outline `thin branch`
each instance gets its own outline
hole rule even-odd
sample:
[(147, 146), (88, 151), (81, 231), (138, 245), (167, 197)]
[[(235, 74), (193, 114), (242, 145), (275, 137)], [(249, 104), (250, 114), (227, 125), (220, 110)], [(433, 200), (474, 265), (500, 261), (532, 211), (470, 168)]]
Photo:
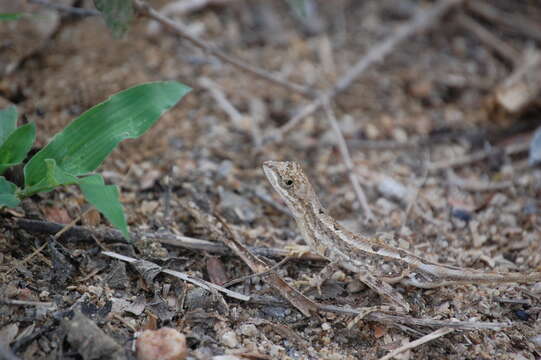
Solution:
[(60, 11), (68, 13), (73, 15), (80, 16), (99, 16), (100, 12), (96, 10), (92, 9), (88, 9), (72, 7), (59, 4), (52, 3), (48, 1), (44, 0), (29, 0), (29, 2)]
[[(163, 269), (157, 265), (156, 265), (160, 270), (160, 272), (168, 274), (181, 279), (209, 291), (213, 289), (223, 293), (228, 296), (242, 301), (248, 301), (250, 297), (246, 295), (230, 290), (202, 279), (198, 279), (191, 276), (187, 274), (177, 271), (167, 269)], [(134, 263), (138, 261), (137, 259), (123, 255), (108, 251), (103, 251), (102, 254), (106, 256), (110, 257), (126, 262), (130, 263)]]
[[(428, 169), (424, 165), (423, 174), (420, 181), (418, 185), (415, 186), (415, 191), (413, 195), (409, 200), (406, 208), (400, 229), (399, 234), (403, 234), (406, 228), (408, 219), (410, 214), (412, 210), (415, 206), (420, 192), (421, 188), (425, 185), (428, 178)], [(427, 162), (423, 161), (423, 165)]]
[(307, 317), (311, 316), (313, 312), (317, 311), (318, 305), (290, 285), (264, 262), (252, 253), (241, 243), (240, 238), (237, 232), (229, 227), (223, 219), (218, 218), (221, 222), (226, 233), (221, 236), (222, 240), (230, 249), (234, 251), (237, 256), (255, 273), (259, 275), (262, 274), (262, 279), (268, 284), (279, 292), (284, 298), (288, 300), (290, 304)]
[(19, 262), (13, 267), (8, 270), (5, 274), (6, 275), (7, 275), (16, 270), (17, 268), (18, 267), (23, 265), (29, 261), (34, 257), (40, 253), (48, 244), (47, 240), (46, 242), (36, 249), (29, 255)]
[(348, 88), (372, 65), (382, 60), (388, 55), (401, 43), (408, 38), (414, 35), (425, 31), (433, 25), (444, 15), (454, 7), (462, 4), (464, 0), (442, 0), (437, 4), (427, 10), (420, 10), (409, 23), (399, 26), (394, 33), (382, 42), (371, 48), (366, 55), (362, 56), (352, 68), (343, 76), (338, 81), (334, 87), (321, 93), (315, 100), (300, 110), (291, 120), (281, 127), (275, 130), (267, 137), (266, 141), (271, 142), (280, 140), (284, 135), (298, 125), (302, 120), (311, 115), (334, 97)]
[(261, 134), (260, 124), (264, 122), (267, 117), (267, 110), (263, 101), (256, 97), (251, 97), (249, 101), (249, 105), (250, 115), (249, 117), (250, 121), (250, 130), (252, 137), (254, 146), (256, 150), (260, 149), (263, 143), (263, 140)]
[(28, 306), (45, 307), (52, 307), (54, 303), (50, 302), (46, 302), (30, 301), (11, 299), (4, 299), (0, 298), (0, 303), (2, 303), (12, 305)]
[(365, 194), (360, 185), (358, 177), (354, 170), (354, 165), (344, 138), (337, 121), (335, 115), (329, 102), (327, 100), (324, 104), (324, 108), (326, 116), (332, 127), (337, 139), (339, 149), (348, 171), (348, 176), (351, 183), (368, 222), (374, 220), (374, 216), (368, 204)]
[(522, 16), (515, 14), (511, 14), (508, 12), (504, 12), (490, 5), (490, 2), (474, 1), (469, 1), (467, 4), (468, 9), (478, 15), (483, 17), (488, 20), (502, 24), (510, 28), (521, 32), (524, 36), (533, 38), (538, 41), (541, 41), (541, 25), (537, 22), (533, 22)]
[(457, 18), (460, 25), (475, 35), (481, 42), (489, 47), (508, 63), (512, 65), (517, 65), (518, 59), (520, 58), (520, 54), (517, 50), (494, 35), (494, 33), (489, 31), (471, 17), (465, 14), (460, 14)]
[(262, 278), (265, 282), (275, 289), (294, 307), (299, 311), (306, 316), (311, 316), (311, 313), (317, 311), (318, 305), (291, 286), (285, 281), (274, 271), (269, 271), (270, 267), (262, 260), (253, 254), (243, 245), (239, 234), (227, 224), (227, 222), (218, 215), (202, 209), (193, 201), (187, 201), (182, 207), (199, 222), (206, 227), (217, 237), (227, 245), (253, 272), (258, 274), (265, 273)]
[[(459, 321), (457, 320), (439, 320), (415, 318), (407, 315), (393, 315), (380, 312), (373, 312), (366, 315), (365, 320), (370, 321), (374, 321), (391, 326), (396, 326), (396, 324), (404, 324), (412, 326), (419, 326), (437, 328), (446, 327), (464, 330), (477, 330), (482, 329), (499, 330), (513, 326), (513, 323), (495, 322)], [(354, 315), (358, 315), (360, 311), (356, 309), (342, 307), (331, 305), (320, 305), (319, 309), (322, 311)]]
[[(207, 252), (228, 255), (234, 254), (229, 248), (221, 243), (179, 235), (168, 232), (131, 232), (130, 236), (134, 241), (138, 239), (145, 238), (155, 239), (163, 244), (180, 247), (191, 250)], [(109, 243), (127, 243), (121, 232), (115, 229), (103, 227), (98, 229), (93, 229), (81, 226), (75, 226), (62, 235), (60, 240), (75, 242), (94, 242), (97, 237)], [(20, 228), (33, 233), (54, 234), (61, 230), (65, 225), (47, 221), (35, 220), (21, 218), (16, 220), (16, 223)], [(250, 251), (259, 256), (282, 259), (288, 256), (289, 252), (283, 249), (262, 247), (249, 247)], [(324, 258), (309, 252), (299, 257), (295, 257), (291, 260), (325, 261)]]
[(391, 359), (405, 351), (412, 349), (425, 343), (429, 342), (456, 330), (454, 329), (446, 327), (437, 330), (418, 339), (414, 341), (409, 342), (402, 346), (398, 348), (393, 350), (389, 353), (378, 360), (387, 360)]
[(489, 149), (476, 152), (459, 157), (432, 163), (427, 165), (428, 171), (433, 172), (445, 169), (459, 167), (483, 160), (493, 155), (501, 153), (506, 156), (512, 155), (528, 151), (530, 142), (529, 139), (523, 139), (525, 140), (515, 144), (511, 144), (504, 147), (493, 147)]
[(447, 169), (447, 181), (449, 185), (455, 186), (463, 190), (476, 192), (495, 191), (507, 189), (513, 186), (513, 181), (489, 182), (485, 182), (480, 180), (466, 179), (460, 177), (454, 173), (452, 169)]
[(314, 95), (313, 91), (300, 85), (289, 82), (278, 77), (262, 69), (256, 67), (225, 53), (214, 46), (190, 34), (183, 25), (164, 16), (144, 2), (140, 0), (134, 0), (134, 8), (142, 15), (146, 16), (158, 22), (168, 29), (197, 47), (213, 55), (221, 60), (234, 66), (250, 74), (279, 86), (288, 90), (310, 98)]
[(231, 103), (227, 98), (220, 86), (212, 80), (206, 77), (201, 77), (198, 82), (200, 86), (209, 91), (210, 95), (212, 96), (220, 108), (227, 114), (234, 126), (240, 129), (244, 128), (243, 122), (244, 117)]
[(246, 281), (250, 279), (267, 275), (271, 272), (276, 270), (291, 260), (292, 256), (288, 256), (283, 259), (279, 262), (271, 267), (267, 270), (261, 273), (255, 273), (240, 277), (232, 280), (224, 284), (222, 285), (227, 288), (238, 283), (240, 283)]

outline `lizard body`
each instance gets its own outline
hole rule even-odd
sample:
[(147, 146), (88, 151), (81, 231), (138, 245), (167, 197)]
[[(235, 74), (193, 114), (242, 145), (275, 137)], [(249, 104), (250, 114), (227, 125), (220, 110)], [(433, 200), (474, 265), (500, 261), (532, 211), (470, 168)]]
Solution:
[(421, 288), (431, 288), (455, 284), (478, 283), (498, 283), (513, 282), (524, 283), (541, 281), (541, 272), (525, 274), (486, 272), (440, 264), (428, 261), (403, 249), (394, 247), (368, 236), (351, 232), (326, 213), (308, 179), (297, 162), (266, 161), (263, 165), (264, 173), (273, 187), (280, 195), (292, 213), (303, 237), (310, 249), (341, 267), (358, 274), (360, 280), (381, 295), (389, 297), (408, 312), (410, 308), (404, 297), (388, 283), (398, 282)]

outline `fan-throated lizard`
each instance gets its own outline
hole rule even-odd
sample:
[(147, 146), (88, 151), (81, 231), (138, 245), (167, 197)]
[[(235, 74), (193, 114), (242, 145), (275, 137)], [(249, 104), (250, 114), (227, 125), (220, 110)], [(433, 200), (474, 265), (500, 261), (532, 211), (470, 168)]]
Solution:
[(409, 305), (400, 293), (392, 287), (389, 283), (400, 283), (421, 288), (431, 288), (455, 284), (478, 283), (495, 283), (512, 282), (523, 283), (541, 281), (541, 271), (528, 274), (521, 274), (485, 272), (451, 266), (430, 262), (403, 249), (391, 246), (368, 236), (351, 232), (326, 213), (308, 179), (297, 162), (266, 161), (263, 165), (264, 173), (273, 187), (281, 196), (292, 213), (305, 241), (310, 249), (330, 261), (332, 265), (337, 265), (347, 270), (358, 274), (360, 280), (381, 295), (387, 296), (406, 310), (410, 310)]

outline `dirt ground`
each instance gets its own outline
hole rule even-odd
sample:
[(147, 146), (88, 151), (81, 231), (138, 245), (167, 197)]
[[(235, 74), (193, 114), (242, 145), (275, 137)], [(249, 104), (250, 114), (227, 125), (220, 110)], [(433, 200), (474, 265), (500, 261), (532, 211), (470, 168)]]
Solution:
[[(0, 24), (0, 107), (15, 104), (22, 115), (19, 121), (36, 121), (38, 130), (36, 150), (79, 114), (118, 91), (146, 81), (177, 80), (194, 89), (140, 139), (123, 142), (99, 168), (108, 183), (119, 184), (134, 243), (126, 243), (99, 230), (111, 226), (86, 204), (78, 188), (69, 187), (28, 198), (17, 209), (0, 209), (0, 350), (0, 359), (59, 359), (134, 358), (135, 333), (170, 326), (186, 336), (189, 358), (244, 359), (376, 359), (441, 327), (364, 319), (348, 329), (352, 316), (325, 311), (306, 317), (287, 302), (260, 276), (248, 277), (227, 287), (253, 299), (244, 301), (208, 291), (167, 274), (150, 276), (139, 268), (103, 254), (107, 251), (143, 260), (220, 285), (253, 273), (243, 260), (220, 247), (190, 246), (162, 234), (221, 242), (214, 230), (186, 208), (190, 201), (211, 209), (239, 234), (244, 245), (274, 250), (266, 260), (271, 266), (284, 258), (279, 251), (288, 245), (304, 243), (294, 221), (260, 169), (264, 160), (299, 160), (331, 215), (353, 231), (397, 233), (398, 245), (431, 261), (488, 271), (528, 273), (541, 270), (541, 169), (528, 165), (525, 145), (541, 122), (539, 102), (516, 114), (500, 110), (494, 99), (495, 90), (520, 66), (525, 53), (541, 45), (541, 27), (523, 28), (529, 24), (540, 25), (540, 1), (484, 1), (512, 22), (491, 20), (460, 4), (428, 28), (393, 46), (392, 51), (335, 98), (332, 104), (358, 177), (377, 220), (367, 225), (339, 149), (337, 136), (321, 108), (278, 139), (267, 138), (312, 100), (229, 65), (140, 15), (122, 39), (114, 39), (99, 16), (81, 17), (35, 4), (0, 1), (1, 12), (26, 10), (41, 16)], [(438, 1), (351, 0), (319, 1), (307, 20), (296, 17), (287, 1), (217, 1), (182, 15), (168, 14), (185, 25), (189, 32), (229, 54), (280, 77), (318, 92), (334, 85), (356, 62), (415, 16), (416, 12), (434, 6)], [(395, 356), (399, 359), (537, 359), (541, 357), (541, 283), (491, 285), (470, 284), (426, 290), (395, 285), (412, 306), (411, 319), (472, 322), (474, 329), (460, 329)], [(353, 273), (338, 271), (323, 287), (321, 295), (301, 282), (321, 271), (326, 262), (305, 254), (276, 268), (278, 275), (320, 304), (357, 308), (381, 304), (386, 301), (356, 280)], [(474, 21), (512, 50), (497, 51), (464, 24), (464, 18)], [(54, 224), (75, 222), (93, 233), (57, 235)], [(63, 5), (95, 9), (90, 1), (61, 1)], [(475, 328), (475, 323), (506, 323), (503, 327)], [(156, 10), (174, 1), (151, 1)], [(104, 354), (95, 349), (108, 349), (103, 342), (115, 350)]]

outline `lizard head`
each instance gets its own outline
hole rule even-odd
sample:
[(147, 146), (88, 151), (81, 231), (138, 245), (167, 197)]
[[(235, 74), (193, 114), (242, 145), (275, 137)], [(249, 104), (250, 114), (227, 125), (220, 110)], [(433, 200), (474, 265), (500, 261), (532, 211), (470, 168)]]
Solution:
[(264, 172), (267, 178), (273, 187), (281, 196), (286, 203), (288, 207), (296, 217), (304, 214), (306, 205), (318, 201), (315, 193), (308, 179), (304, 173), (299, 163), (292, 161), (266, 161), (263, 165)]

